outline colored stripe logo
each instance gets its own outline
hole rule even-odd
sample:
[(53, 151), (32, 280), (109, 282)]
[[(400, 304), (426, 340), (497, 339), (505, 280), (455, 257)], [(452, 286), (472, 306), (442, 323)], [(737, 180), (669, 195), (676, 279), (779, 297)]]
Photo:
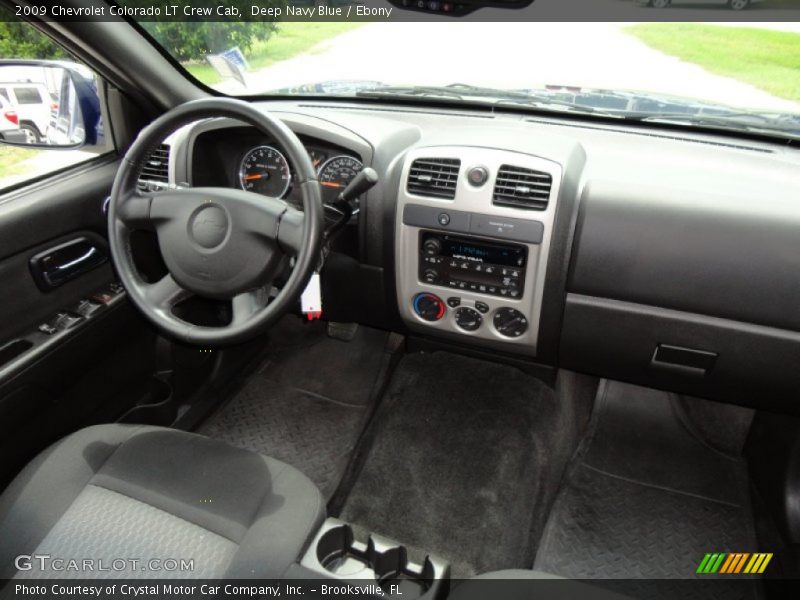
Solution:
[(706, 553), (698, 567), (696, 573), (701, 574), (762, 574), (773, 557), (773, 553)]

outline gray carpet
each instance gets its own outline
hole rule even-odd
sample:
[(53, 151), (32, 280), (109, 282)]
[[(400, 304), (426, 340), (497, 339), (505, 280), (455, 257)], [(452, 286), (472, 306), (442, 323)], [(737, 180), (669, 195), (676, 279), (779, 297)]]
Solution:
[[(548, 520), (535, 563), (536, 569), (571, 578), (602, 579), (692, 579), (705, 552), (752, 552), (757, 548), (749, 493), (746, 463), (739, 457), (727, 455), (709, 446), (694, 428), (676, 398), (667, 393), (609, 381), (601, 389), (589, 433), (574, 460)], [(753, 586), (727, 587), (724, 581), (709, 590), (695, 586), (684, 586), (681, 597), (755, 597)], [(649, 588), (645, 582), (641, 583), (649, 598), (672, 597), (674, 591), (665, 585)], [(625, 591), (636, 591), (631, 581)]]
[(328, 499), (334, 494), (370, 411), (371, 394), (384, 366), (384, 348), (388, 333), (361, 327), (353, 340), (346, 342), (326, 337), (323, 322), (306, 323), (290, 315), (270, 333), (273, 339), (266, 358), (237, 394), (199, 428), (199, 432), (243, 448), (260, 452), (293, 465), (312, 479)]
[(421, 548), (451, 562), (456, 577), (502, 568), (531, 566), (537, 533), (538, 505), (560, 475), (553, 473), (552, 451), (559, 411), (553, 390), (516, 368), (442, 352), (404, 356), (396, 370), (366, 438), (373, 443), (343, 508), (341, 518), (405, 544)]

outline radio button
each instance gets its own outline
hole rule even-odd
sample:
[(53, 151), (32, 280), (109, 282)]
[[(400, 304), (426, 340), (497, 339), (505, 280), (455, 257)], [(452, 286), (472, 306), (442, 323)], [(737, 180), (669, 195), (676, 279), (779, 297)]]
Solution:
[(434, 269), (429, 268), (424, 271), (423, 277), (424, 281), (431, 284), (436, 283), (439, 279), (439, 272)]
[(428, 238), (423, 244), (423, 249), (426, 254), (431, 255), (439, 255), (441, 248), (441, 243), (438, 239), (434, 238)]

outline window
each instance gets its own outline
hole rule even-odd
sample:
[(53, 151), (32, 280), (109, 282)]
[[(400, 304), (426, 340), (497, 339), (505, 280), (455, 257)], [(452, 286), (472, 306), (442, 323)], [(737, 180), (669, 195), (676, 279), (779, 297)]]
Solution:
[(32, 87), (15, 87), (14, 92), (18, 104), (28, 105), (33, 104), (39, 104), (43, 103), (42, 97), (37, 89)]

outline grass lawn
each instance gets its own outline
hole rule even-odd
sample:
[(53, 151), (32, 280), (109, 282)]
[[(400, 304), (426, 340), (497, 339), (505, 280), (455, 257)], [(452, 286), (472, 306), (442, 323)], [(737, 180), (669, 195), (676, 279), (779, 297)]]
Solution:
[(629, 26), (624, 30), (653, 48), (686, 61), (698, 64), (710, 72), (733, 78), (752, 85), (775, 96), (800, 102), (800, 33), (786, 32), (744, 27), (723, 27), (699, 24), (648, 23)]
[[(245, 55), (251, 70), (256, 70), (309, 51), (319, 43), (356, 28), (363, 23), (331, 22), (283, 22), (278, 24), (278, 28), (267, 41), (257, 41)], [(183, 65), (192, 75), (205, 84), (212, 85), (220, 81), (219, 74), (204, 60), (185, 64)]]
[(40, 150), (9, 146), (4, 145), (0, 145), (0, 177), (7, 177), (21, 174), (27, 169), (23, 163), (37, 154)]

